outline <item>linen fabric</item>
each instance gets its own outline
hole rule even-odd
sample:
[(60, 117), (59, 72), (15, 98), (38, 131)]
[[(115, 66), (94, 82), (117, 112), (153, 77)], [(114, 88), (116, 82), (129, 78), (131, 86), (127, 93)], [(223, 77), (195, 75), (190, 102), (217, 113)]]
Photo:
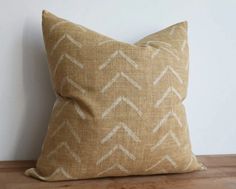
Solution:
[(42, 23), (44, 40), (47, 53), (50, 72), (54, 89), (57, 95), (56, 101), (52, 111), (47, 133), (42, 148), (41, 154), (37, 162), (36, 168), (28, 169), (25, 174), (42, 180), (51, 181), (94, 178), (99, 177), (135, 175), (145, 175), (169, 173), (182, 173), (205, 169), (192, 153), (185, 108), (182, 103), (186, 96), (188, 81), (188, 72), (189, 58), (187, 36), (187, 22), (181, 22), (144, 38), (134, 44), (130, 44), (118, 41), (81, 26), (55, 16), (47, 11), (43, 11)]

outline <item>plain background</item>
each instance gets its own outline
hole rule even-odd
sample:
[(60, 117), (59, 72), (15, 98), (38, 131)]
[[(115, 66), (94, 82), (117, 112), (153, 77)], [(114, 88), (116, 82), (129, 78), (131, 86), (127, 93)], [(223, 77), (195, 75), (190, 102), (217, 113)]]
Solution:
[(22, 0), (18, 1), (8, 0), (1, 0), (0, 15), (1, 22), (0, 27), (0, 115), (0, 160), (35, 159), (40, 152), (42, 141), (47, 129), (47, 124), (55, 97), (51, 87), (41, 30), (41, 9), (46, 9), (62, 17), (119, 40), (132, 43), (149, 34), (186, 19), (189, 24), (190, 66), (190, 78), (188, 96), (186, 101), (187, 111), (193, 150), (197, 154), (217, 154), (236, 153), (236, 22), (236, 0), (230, 0), (115, 0), (50, 0), (44, 1)]

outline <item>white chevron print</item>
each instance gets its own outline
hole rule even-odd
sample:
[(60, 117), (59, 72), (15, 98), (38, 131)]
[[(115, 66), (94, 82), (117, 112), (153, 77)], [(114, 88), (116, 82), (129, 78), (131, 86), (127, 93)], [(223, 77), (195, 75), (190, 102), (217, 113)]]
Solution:
[(137, 69), (138, 67), (138, 66), (134, 60), (133, 60), (128, 56), (121, 50), (118, 51), (121, 56), (125, 59), (126, 59), (127, 62)]
[(101, 171), (101, 172), (96, 175), (98, 176), (102, 175), (107, 172), (108, 172), (117, 168), (121, 171), (126, 173), (130, 172), (128, 170), (119, 164), (116, 164), (112, 165), (112, 166), (108, 168), (103, 171)]
[(164, 41), (160, 41), (154, 40), (156, 41), (149, 41), (145, 44), (149, 45), (153, 43), (159, 43), (161, 45), (159, 49), (158, 49), (153, 53), (151, 57), (152, 59), (157, 55), (160, 53), (161, 49), (172, 55), (174, 57), (179, 61), (180, 60), (178, 56), (176, 55), (177, 51), (175, 49), (171, 49), (171, 45), (172, 46), (170, 43), (162, 42)]
[(173, 87), (171, 87), (171, 91), (181, 100), (182, 98), (179, 92)]
[(65, 168), (60, 167), (58, 168), (52, 173), (53, 174), (46, 178), (53, 177), (56, 175), (61, 173), (63, 176), (69, 179), (70, 179), (74, 178), (68, 173), (63, 169)]
[(120, 75), (120, 76), (124, 78), (131, 84), (138, 89), (141, 90), (142, 88), (138, 83), (127, 75), (125, 73), (121, 72)]
[(64, 55), (65, 54), (61, 55), (56, 63), (54, 68), (52, 72), (52, 74), (54, 77), (59, 66), (63, 60), (64, 59)]
[(102, 114), (102, 119), (108, 115), (112, 110), (116, 108), (116, 106), (123, 102), (124, 102), (128, 105), (134, 110), (136, 111), (139, 116), (142, 116), (142, 113), (134, 103), (127, 98), (122, 96), (119, 97), (113, 102), (111, 106), (106, 109)]
[(182, 43), (181, 48), (182, 53), (184, 49), (185, 49), (187, 42), (185, 39)]
[(36, 172), (34, 168), (29, 169), (26, 171), (26, 175), (30, 174), (28, 173), (32, 174), (31, 173), (35, 176), (45, 181), (54, 179), (56, 176), (62, 174), (63, 178), (65, 177), (65, 178), (69, 179), (73, 179), (73, 178), (70, 174), (65, 171), (63, 167), (58, 167), (52, 174), (46, 177), (43, 177)]
[(129, 57), (121, 50), (118, 50), (116, 51), (112, 54), (110, 56), (103, 64), (99, 66), (99, 70), (101, 70), (105, 68), (105, 67), (111, 63), (112, 63), (112, 61), (115, 57), (119, 55), (125, 59), (127, 63), (128, 63), (133, 66), (133, 67), (137, 69), (138, 67), (138, 66), (134, 60), (133, 60)]
[(108, 158), (115, 152), (118, 150), (122, 151), (124, 155), (126, 155), (129, 159), (134, 160), (137, 158), (126, 149), (122, 146), (124, 145), (118, 144), (114, 146), (109, 152), (104, 155), (98, 160), (97, 159), (96, 165), (98, 165), (102, 163), (102, 162)]
[(119, 53), (119, 51), (115, 51), (115, 52), (111, 54), (109, 58), (101, 65), (99, 66), (99, 70), (100, 70), (104, 69), (107, 65), (111, 63), (111, 62)]
[(181, 101), (182, 98), (178, 91), (173, 87), (169, 87), (165, 92), (161, 98), (155, 103), (155, 107), (158, 108), (161, 104), (168, 96), (171, 92), (172, 93), (175, 94)]
[(118, 73), (104, 86), (100, 92), (103, 93), (109, 88), (110, 88), (113, 84), (114, 83), (120, 78), (120, 73)]
[(114, 42), (115, 41), (111, 39), (107, 39), (109, 40), (102, 41), (98, 43), (98, 46), (101, 46), (105, 44)]
[(61, 101), (60, 97), (56, 96), (56, 100), (53, 106), (53, 110), (55, 110), (61, 102)]
[(157, 85), (162, 78), (163, 78), (165, 74), (169, 71), (176, 77), (180, 84), (183, 84), (183, 81), (179, 74), (169, 65), (165, 67), (165, 68), (157, 78), (153, 81), (153, 85)]
[(72, 85), (72, 86), (78, 90), (82, 93), (84, 93), (82, 94), (86, 93), (85, 89), (84, 89), (74, 81), (67, 76), (65, 77), (64, 77), (61, 83), (61, 86), (60, 91), (62, 92), (63, 87), (66, 85), (66, 81), (67, 82)]
[(68, 120), (66, 120), (62, 122), (55, 130), (51, 135), (50, 137), (54, 137), (60, 130), (64, 128), (68, 128), (71, 134), (74, 136), (75, 140), (78, 144), (80, 143), (80, 139), (79, 137), (74, 130), (72, 126)]
[(66, 34), (63, 35), (63, 36), (58, 39), (58, 40), (54, 45), (51, 50), (50, 55), (52, 55), (60, 43), (66, 38)]
[(60, 148), (64, 148), (68, 151), (72, 158), (73, 157), (79, 164), (81, 160), (80, 159), (79, 155), (76, 154), (72, 151), (67, 143), (68, 142), (62, 142), (57, 146), (56, 147), (56, 148), (52, 150), (52, 151), (48, 153), (47, 158), (49, 158), (55, 154)]
[(111, 131), (101, 140), (101, 144), (103, 144), (112, 138), (116, 133), (119, 129), (123, 128), (124, 130), (131, 139), (136, 142), (140, 142), (141, 141), (137, 135), (125, 124), (125, 123), (121, 122), (113, 128), (112, 131)]
[(165, 155), (163, 158), (153, 165), (145, 170), (146, 171), (148, 171), (156, 167), (164, 161), (166, 160), (167, 161), (175, 168), (177, 167), (176, 163), (169, 155)]
[(72, 63), (79, 67), (79, 68), (83, 69), (83, 64), (82, 64), (74, 58), (66, 53), (64, 54), (62, 54), (59, 58), (57, 62), (53, 71), (53, 76), (55, 76), (57, 70), (60, 64), (61, 62), (62, 64), (63, 59), (66, 58)]
[[(55, 116), (59, 116), (60, 114), (63, 110), (70, 102), (71, 101), (64, 101), (60, 108), (59, 108), (55, 114)], [(60, 103), (60, 102), (59, 101), (59, 103)]]
[(193, 155), (192, 155), (190, 160), (186, 167), (185, 166), (184, 171), (188, 170), (191, 165), (194, 159), (195, 161), (196, 159), (197, 158)]
[(158, 49), (156, 50), (155, 51), (151, 56), (151, 59), (153, 59), (160, 53), (160, 49)]
[(162, 49), (171, 55), (175, 58), (176, 58), (177, 61), (181, 60), (180, 59), (173, 51), (167, 48), (163, 47), (160, 48)]
[(163, 41), (155, 40), (153, 41), (147, 41), (146, 44), (149, 45), (154, 43), (158, 43), (162, 45), (164, 45), (169, 47), (173, 46), (171, 44)]
[(175, 119), (180, 127), (182, 127), (183, 126), (181, 121), (180, 120), (180, 119), (176, 113), (172, 111), (172, 115)]
[(172, 131), (170, 131), (165, 135), (152, 147), (151, 148), (151, 152), (152, 152), (158, 148), (168, 137), (171, 137), (175, 143), (179, 146), (181, 145), (180, 142), (176, 136)]
[(82, 69), (83, 69), (83, 64), (82, 64), (74, 58), (66, 53), (65, 56), (65, 57), (71, 61), (73, 63)]
[(84, 120), (86, 119), (86, 118), (85, 114), (77, 103), (76, 104), (75, 102), (74, 107), (78, 115)]
[(125, 78), (129, 83), (139, 90), (143, 89), (142, 88), (137, 82), (124, 73), (122, 72), (118, 73), (102, 88), (101, 93), (103, 93), (109, 88), (114, 84), (112, 83), (114, 83), (121, 77)]
[(83, 47), (82, 46), (82, 44), (74, 39), (68, 34), (65, 34), (61, 36), (54, 45), (51, 50), (50, 55), (52, 55), (61, 42), (66, 38), (72, 43), (79, 48)]
[(180, 50), (183, 52), (187, 44), (187, 40), (173, 40), (171, 41), (178, 42), (180, 45)]
[(171, 111), (167, 113), (161, 120), (154, 128), (152, 132), (154, 133), (158, 131), (169, 118), (171, 116), (173, 116), (179, 125), (181, 127), (182, 127), (182, 123), (181, 123), (180, 119), (175, 112)]
[(54, 137), (62, 128), (66, 128), (67, 124), (66, 126), (66, 121), (63, 121), (54, 131), (50, 136), (50, 137)]
[[(66, 106), (70, 104), (70, 101), (69, 100), (65, 101), (64, 99), (64, 101), (56, 100), (56, 104), (55, 102), (54, 106), (57, 107), (59, 103), (63, 103), (58, 109), (55, 114), (55, 116), (59, 116)], [(85, 113), (84, 113), (78, 104), (74, 102), (74, 107), (76, 112), (80, 117), (80, 118), (84, 120), (85, 119), (86, 119)]]
[(57, 27), (66, 23), (68, 23), (68, 21), (60, 21), (56, 23), (51, 26), (49, 30), (49, 34), (53, 32)]

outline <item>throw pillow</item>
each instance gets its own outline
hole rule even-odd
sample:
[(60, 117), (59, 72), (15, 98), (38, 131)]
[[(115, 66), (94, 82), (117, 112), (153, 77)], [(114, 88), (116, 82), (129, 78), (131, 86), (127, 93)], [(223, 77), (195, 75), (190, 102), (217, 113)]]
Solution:
[(57, 96), (52, 112), (47, 133), (42, 147), (42, 151), (35, 168), (27, 169), (26, 174), (40, 179), (50, 181), (93, 178), (98, 177), (159, 174), (168, 173), (181, 173), (204, 169), (203, 165), (197, 161), (191, 150), (191, 146), (186, 118), (185, 109), (182, 103), (186, 96), (188, 81), (188, 64), (189, 58), (187, 36), (187, 22), (181, 22), (144, 38), (134, 44), (130, 44), (112, 39), (89, 29), (57, 17), (44, 10), (42, 25), (45, 44), (53, 86)]

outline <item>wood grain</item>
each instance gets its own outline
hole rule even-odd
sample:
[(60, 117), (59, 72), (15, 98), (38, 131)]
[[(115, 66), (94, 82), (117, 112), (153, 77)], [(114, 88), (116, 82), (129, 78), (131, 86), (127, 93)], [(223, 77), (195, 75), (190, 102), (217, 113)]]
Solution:
[(114, 178), (96, 179), (75, 181), (57, 182), (45, 182), (24, 176), (24, 170), (34, 165), (36, 161), (10, 161), (0, 162), (0, 189), (50, 189), (54, 188), (65, 189), (173, 189), (236, 189), (236, 155), (212, 155), (208, 156), (198, 156), (199, 159), (208, 167), (208, 171), (201, 171), (192, 173), (178, 174), (165, 175), (145, 176), (125, 177), (119, 178)]

